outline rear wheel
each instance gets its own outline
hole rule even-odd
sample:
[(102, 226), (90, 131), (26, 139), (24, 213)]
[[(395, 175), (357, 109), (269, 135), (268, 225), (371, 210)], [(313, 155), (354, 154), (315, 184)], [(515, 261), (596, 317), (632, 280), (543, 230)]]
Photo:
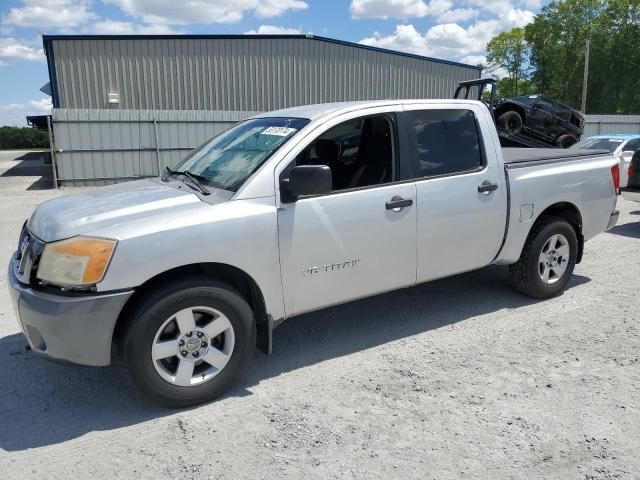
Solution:
[(144, 298), (135, 310), (124, 333), (122, 347), (124, 362), (135, 385), (145, 396), (155, 402), (168, 407), (186, 407), (214, 399), (223, 393), (237, 380), (251, 359), (255, 348), (255, 324), (252, 310), (244, 299), (228, 285), (204, 279), (193, 279), (166, 286), (154, 291)]
[(504, 130), (508, 132), (517, 134), (521, 132), (523, 128), (523, 120), (519, 113), (514, 111), (510, 111), (501, 115), (498, 119), (498, 123), (500, 127)]
[(565, 149), (570, 147), (576, 143), (577, 143), (577, 138), (572, 135), (566, 134), (568, 135), (563, 135), (558, 138), (555, 143), (559, 148), (561, 148)]
[(538, 299), (551, 298), (562, 291), (571, 277), (576, 263), (578, 248), (578, 242), (576, 233), (572, 225), (562, 218), (549, 216), (545, 216), (540, 219), (533, 228), (528, 237), (518, 262), (510, 266), (510, 280), (513, 287), (522, 294)]

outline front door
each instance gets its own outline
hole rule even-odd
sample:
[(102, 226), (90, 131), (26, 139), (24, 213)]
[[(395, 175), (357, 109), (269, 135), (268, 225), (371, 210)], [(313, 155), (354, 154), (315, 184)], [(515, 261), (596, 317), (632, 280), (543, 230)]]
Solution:
[[(507, 203), (506, 191), (495, 148), (489, 128), (493, 125), (487, 109), (477, 104), (468, 107), (419, 109), (411, 110), (414, 152), (418, 206), (417, 250), (418, 254), (417, 282), (423, 282), (483, 267), (491, 263), (499, 251), (505, 230)], [(476, 120), (482, 116), (483, 123)]]
[(398, 138), (395, 113), (391, 112), (383, 113), (334, 121), (312, 139), (279, 176), (285, 176), (293, 165), (323, 164), (331, 167), (333, 178), (333, 190), (330, 194), (300, 199), (292, 203), (281, 203), (278, 210), (280, 258), (286, 314), (289, 316), (414, 284), (416, 279), (416, 185), (410, 180), (403, 180), (400, 172), (401, 150), (406, 147)]

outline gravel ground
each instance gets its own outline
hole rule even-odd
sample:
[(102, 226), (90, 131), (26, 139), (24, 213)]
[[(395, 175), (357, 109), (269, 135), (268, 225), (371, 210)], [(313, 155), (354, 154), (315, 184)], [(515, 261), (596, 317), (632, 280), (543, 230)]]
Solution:
[[(222, 400), (187, 411), (166, 411), (144, 403), (128, 385), (121, 368), (94, 369), (53, 364), (24, 351), (24, 342), (9, 304), (4, 276), (0, 284), (0, 478), (162, 479), (311, 478), (472, 478), (640, 479), (640, 335), (639, 326), (640, 205), (619, 199), (620, 225), (586, 244), (584, 259), (563, 296), (539, 303), (510, 291), (505, 268), (493, 267), (293, 319), (275, 332), (273, 356), (258, 354), (243, 381)], [(0, 269), (5, 270), (23, 220), (39, 202), (59, 194), (53, 190), (39, 190), (47, 182), (36, 175), (37, 161), (13, 161), (8, 153), (0, 156)]]

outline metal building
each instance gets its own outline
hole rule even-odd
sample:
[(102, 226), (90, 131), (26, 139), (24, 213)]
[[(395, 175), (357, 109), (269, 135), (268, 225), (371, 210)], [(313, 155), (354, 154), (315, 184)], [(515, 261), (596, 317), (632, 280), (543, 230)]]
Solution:
[[(58, 179), (60, 183), (73, 185), (103, 183), (153, 175), (166, 165), (175, 164), (183, 153), (224, 128), (252, 113), (305, 104), (337, 101), (394, 98), (450, 98), (458, 81), (479, 78), (481, 71), (478, 67), (309, 35), (165, 35), (143, 36), (62, 36), (43, 36), (54, 109), (53, 124)], [(187, 118), (197, 135), (187, 135), (188, 140), (174, 133)], [(207, 127), (208, 119), (218, 119)]]

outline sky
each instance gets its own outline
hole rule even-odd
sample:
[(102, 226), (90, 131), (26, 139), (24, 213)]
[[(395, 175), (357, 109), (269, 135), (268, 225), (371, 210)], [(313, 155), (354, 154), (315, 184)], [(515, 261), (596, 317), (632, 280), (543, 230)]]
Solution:
[(486, 44), (495, 34), (529, 24), (547, 0), (0, 0), (0, 125), (25, 125), (25, 115), (47, 114), (50, 110), (50, 97), (38, 90), (49, 80), (42, 44), (41, 34), (171, 34), (175, 33), (220, 34), (258, 33), (263, 34), (311, 33), (316, 35), (477, 65), (486, 63)]

